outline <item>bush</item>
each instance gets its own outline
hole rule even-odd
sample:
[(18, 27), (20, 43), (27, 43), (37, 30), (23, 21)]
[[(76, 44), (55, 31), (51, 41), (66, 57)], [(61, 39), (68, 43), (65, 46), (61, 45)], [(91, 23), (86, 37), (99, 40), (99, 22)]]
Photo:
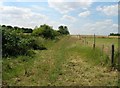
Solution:
[(41, 43), (39, 42), (38, 41), (36, 38), (33, 37), (28, 39), (29, 45), (28, 44), (29, 48), (36, 50), (43, 50), (47, 48)]
[(35, 28), (33, 31), (32, 35), (36, 36), (40, 36), (46, 39), (54, 39), (56, 35), (60, 34), (58, 33), (59, 34), (55, 33), (58, 31), (53, 30), (52, 27), (49, 26), (45, 24), (43, 26), (42, 24), (39, 28)]
[(27, 55), (28, 51), (28, 50), (32, 49), (37, 50), (39, 49), (40, 50), (46, 49), (42, 43), (38, 43), (37, 41), (38, 40), (33, 37), (29, 35), (28, 37), (28, 35), (24, 35), (22, 32), (15, 30), (11, 29), (1, 28), (2, 32), (2, 51), (3, 57), (12, 56), (23, 55)]
[(15, 55), (20, 52), (16, 49), (18, 49), (18, 45), (16, 45), (20, 43), (18, 43), (20, 40), (20, 36), (18, 35), (17, 34), (15, 30), (13, 31), (14, 30), (10, 30), (2, 29), (2, 50), (3, 56), (14, 55)]

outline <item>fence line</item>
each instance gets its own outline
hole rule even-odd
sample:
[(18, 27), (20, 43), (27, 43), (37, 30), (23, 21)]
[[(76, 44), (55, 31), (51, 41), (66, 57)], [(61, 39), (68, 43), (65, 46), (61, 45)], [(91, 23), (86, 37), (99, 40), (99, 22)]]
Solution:
[(112, 46), (110, 45), (101, 44), (97, 45), (96, 42), (97, 44), (96, 40), (96, 36), (94, 33), (93, 40), (93, 45), (92, 42), (91, 43), (88, 39), (87, 41), (87, 36), (84, 36), (78, 35), (79, 37), (78, 38), (82, 44), (92, 47), (93, 47), (94, 50), (96, 47), (102, 48), (101, 49), (101, 55), (102, 57), (105, 52), (108, 56), (111, 63), (111, 66), (114, 67), (114, 61), (115, 57), (114, 59), (115, 53), (115, 46), (113, 43)]

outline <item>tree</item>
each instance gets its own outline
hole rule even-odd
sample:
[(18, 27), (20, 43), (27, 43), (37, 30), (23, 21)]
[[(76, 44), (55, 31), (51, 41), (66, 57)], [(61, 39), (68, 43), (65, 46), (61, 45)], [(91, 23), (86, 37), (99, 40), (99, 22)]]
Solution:
[(15, 26), (14, 27), (15, 30), (19, 29), (19, 27)]
[(58, 29), (61, 30), (65, 28), (63, 26), (59, 26)]
[(14, 27), (11, 26), (7, 26), (8, 29), (12, 29)]
[(120, 36), (120, 33), (110, 33), (109, 37), (110, 36)]
[(69, 33), (67, 26), (59, 26), (58, 28), (59, 30), (58, 31), (59, 33), (64, 35), (68, 35)]
[(32, 34), (36, 36), (40, 36), (45, 38), (48, 39), (54, 39), (55, 38), (55, 34), (53, 29), (51, 29), (53, 28), (48, 25), (44, 24), (45, 25), (42, 25), (38, 28), (34, 29)]
[(33, 30), (30, 28), (22, 28), (20, 29), (24, 32), (22, 33), (32, 33)]
[(6, 25), (2, 25), (2, 27), (6, 27)]

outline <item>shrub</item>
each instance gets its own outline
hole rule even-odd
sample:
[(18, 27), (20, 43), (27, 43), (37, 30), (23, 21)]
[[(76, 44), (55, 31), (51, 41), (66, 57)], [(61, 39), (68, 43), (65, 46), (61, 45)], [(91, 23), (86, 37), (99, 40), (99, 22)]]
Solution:
[(36, 38), (33, 37), (28, 39), (29, 45), (28, 44), (29, 48), (36, 50), (43, 50), (47, 48), (41, 43), (39, 42), (38, 41)]
[(40, 36), (46, 39), (54, 39), (56, 35), (58, 35), (55, 30), (51, 29), (53, 28), (45, 24), (43, 26), (42, 24), (39, 28), (35, 28), (33, 31), (32, 35), (36, 36)]
[(28, 51), (28, 50), (32, 49), (37, 50), (35, 49), (39, 50), (37, 49), (41, 50), (46, 49), (42, 43), (38, 43), (37, 41), (38, 40), (33, 37), (29, 35), (30, 36), (26, 35), (25, 35), (21, 32), (17, 30), (2, 28), (1, 27), (2, 33), (2, 51), (3, 57), (11, 56), (22, 55), (27, 55)]
[(16, 55), (18, 52), (17, 47), (18, 49), (18, 45), (17, 45), (20, 40), (20, 36), (18, 35), (17, 34), (15, 30), (14, 31), (10, 29), (11, 30), (2, 29), (2, 50), (3, 56), (14, 55), (12, 54)]

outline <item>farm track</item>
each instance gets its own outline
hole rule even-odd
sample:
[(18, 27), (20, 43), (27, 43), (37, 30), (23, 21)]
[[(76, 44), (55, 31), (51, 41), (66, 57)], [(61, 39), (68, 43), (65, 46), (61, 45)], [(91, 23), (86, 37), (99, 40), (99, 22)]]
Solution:
[(113, 86), (117, 85), (118, 76), (118, 72), (116, 71), (108, 71), (110, 70), (106, 67), (105, 67), (98, 65), (93, 65), (90, 63), (79, 54), (75, 52), (71, 52), (70, 50), (76, 46), (76, 42), (78, 42), (78, 39), (71, 37), (68, 36), (66, 37), (57, 42), (46, 50), (40, 51), (35, 51), (36, 53), (35, 59), (33, 63), (32, 61), (32, 66), (30, 69), (28, 66), (29, 71), (29, 75), (28, 76), (24, 75), (19, 76), (19, 77), (21, 80), (22, 81), (17, 81), (15, 85), (19, 85), (28, 86), (30, 85), (35, 86), (54, 86), (52, 85), (59, 86)]
[[(106, 67), (96, 66), (92, 66), (89, 62), (85, 61), (84, 57), (82, 57), (79, 55), (75, 53), (72, 53), (68, 50), (71, 48), (75, 46), (76, 46), (77, 39), (75, 38), (70, 37), (66, 37), (58, 42), (52, 47), (46, 51), (43, 51), (40, 53), (43, 58), (42, 61), (44, 61), (43, 63), (39, 63), (40, 61), (35, 61), (37, 64), (35, 65), (41, 64), (46, 65), (44, 66), (49, 65), (48, 67), (49, 69), (46, 68), (45, 70), (49, 70), (47, 72), (42, 75), (40, 75), (44, 78), (40, 80), (44, 82), (42, 83), (38, 83), (38, 85), (51, 85), (62, 86), (60, 85), (69, 86), (73, 85), (76, 86), (98, 86), (105, 85), (103, 86), (109, 85), (113, 85), (111, 86), (117, 85), (117, 72), (115, 71), (109, 71)], [(37, 60), (39, 60), (38, 58)], [(42, 67), (44, 67), (43, 65)], [(44, 75), (46, 76), (43, 76)]]

